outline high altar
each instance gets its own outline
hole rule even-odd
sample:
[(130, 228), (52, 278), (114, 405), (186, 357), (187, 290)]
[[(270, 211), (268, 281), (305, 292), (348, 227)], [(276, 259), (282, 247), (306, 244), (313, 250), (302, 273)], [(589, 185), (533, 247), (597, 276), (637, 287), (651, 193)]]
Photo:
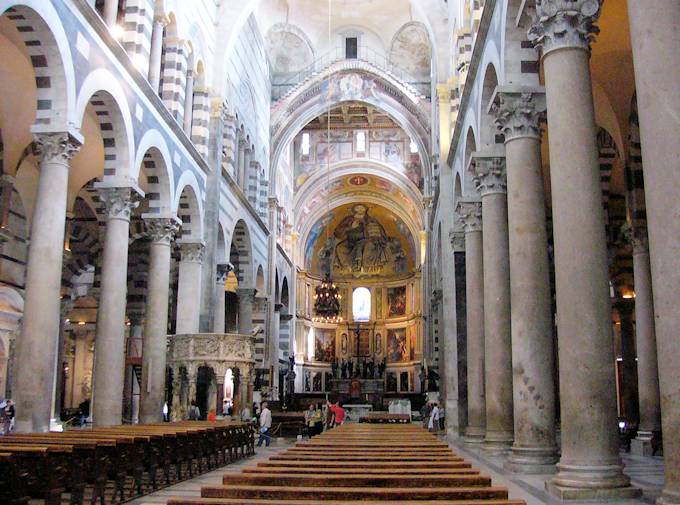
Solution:
[[(305, 248), (306, 270), (298, 272), (296, 289), (297, 303), (295, 373), (295, 392), (304, 394), (331, 393), (346, 401), (383, 405), (383, 397), (422, 392), (425, 372), (423, 364), (422, 274), (415, 259), (416, 244), (398, 217), (382, 207), (353, 204), (335, 210), (326, 224), (331, 231), (326, 231), (322, 222), (312, 233)], [(331, 273), (341, 295), (340, 320), (327, 321), (317, 317), (314, 310), (314, 294), (324, 271)], [(328, 239), (322, 241), (325, 232)]]

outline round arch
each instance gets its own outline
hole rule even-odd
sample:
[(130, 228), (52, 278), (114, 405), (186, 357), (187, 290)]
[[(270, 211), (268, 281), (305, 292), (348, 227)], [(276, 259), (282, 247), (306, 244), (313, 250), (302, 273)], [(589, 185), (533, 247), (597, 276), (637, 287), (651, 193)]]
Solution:
[(162, 136), (155, 130), (149, 130), (138, 144), (133, 167), (134, 173), (132, 179), (138, 181), (141, 174), (146, 180), (142, 182), (142, 187), (149, 202), (149, 213), (153, 214), (168, 215), (172, 214), (174, 206), (173, 188), (171, 184), (172, 176), (172, 169), (170, 153)]
[(355, 63), (358, 68), (346, 68), (347, 63), (341, 61), (336, 65), (332, 65), (305, 86), (298, 90), (282, 103), (277, 104), (272, 119), (272, 128), (273, 132), (269, 180), (275, 182), (274, 172), (278, 167), (279, 160), (285, 148), (305, 125), (332, 107), (348, 102), (362, 102), (384, 111), (411, 137), (418, 147), (426, 180), (430, 173), (430, 159), (427, 155), (430, 151), (430, 135), (429, 116), (423, 112), (427, 107), (420, 102), (406, 89), (387, 75), (382, 75), (376, 68), (362, 62)]
[(252, 250), (252, 244), (250, 231), (246, 223), (243, 219), (239, 219), (235, 225), (231, 236), (230, 253), (230, 261), (234, 267), (234, 270), (239, 283), (239, 287), (253, 287), (254, 282), (253, 275)]
[(77, 126), (80, 130), (88, 104), (92, 106), (95, 112), (95, 118), (99, 125), (104, 147), (104, 180), (111, 177), (124, 178), (129, 178), (134, 171), (132, 165), (134, 158), (134, 131), (128, 102), (124, 92), (117, 79), (107, 69), (95, 69), (84, 80), (79, 93), (76, 106)]
[(176, 200), (173, 209), (182, 222), (181, 238), (185, 240), (194, 241), (203, 241), (203, 214), (202, 201), (200, 197), (200, 191), (198, 187), (198, 182), (193, 174), (189, 170), (182, 173), (178, 183), (176, 193)]
[[(422, 263), (422, 253), (419, 246), (420, 242), (420, 229), (414, 222), (412, 218), (402, 207), (391, 201), (385, 199), (383, 194), (377, 193), (371, 193), (363, 192), (360, 197), (361, 202), (383, 207), (391, 212), (403, 220), (407, 227), (414, 244), (415, 260), (417, 265)], [(322, 206), (316, 209), (306, 217), (303, 225), (300, 231), (300, 239), (297, 243), (298, 251), (298, 257), (304, 258), (304, 249), (313, 226), (327, 213), (346, 204), (355, 203), (359, 203), (356, 195), (342, 195), (329, 201), (328, 205)]]
[(35, 122), (32, 128), (33, 132), (46, 132), (69, 131), (74, 123), (76, 97), (75, 72), (70, 50), (70, 43), (55, 7), (49, 2), (42, 0), (0, 0), (0, 15), (8, 17), (15, 27), (26, 45), (32, 61), (42, 63), (33, 65), (37, 84), (37, 102), (44, 105), (37, 108)]

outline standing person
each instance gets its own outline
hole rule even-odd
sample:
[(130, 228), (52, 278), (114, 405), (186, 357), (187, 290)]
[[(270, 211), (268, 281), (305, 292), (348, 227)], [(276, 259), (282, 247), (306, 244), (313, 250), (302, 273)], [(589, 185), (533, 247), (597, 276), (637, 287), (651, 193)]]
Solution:
[(335, 416), (333, 408), (333, 404), (328, 400), (326, 402), (326, 416), (325, 420), (326, 424), (326, 430), (328, 430), (332, 429), (335, 425)]
[(310, 437), (314, 435), (318, 435), (322, 433), (323, 429), (322, 415), (322, 411), (319, 405), (315, 404), (314, 407), (314, 411), (312, 417), (312, 428), (310, 432)]
[(427, 400), (426, 402), (423, 406), (420, 411), (422, 422), (422, 424), (423, 428), (427, 428), (429, 423), (429, 420), (432, 409), (431, 403)]
[(439, 408), (437, 403), (435, 402), (433, 405), (428, 424), (428, 429), (430, 432), (437, 433), (439, 429)]
[(343, 424), (345, 419), (345, 410), (340, 406), (339, 402), (337, 403), (332, 405), (331, 408), (333, 410), (334, 418), (334, 424), (335, 426), (339, 426)]
[(196, 421), (200, 419), (200, 410), (198, 406), (197, 405), (195, 400), (191, 400), (191, 405), (188, 412), (188, 419), (191, 420)]
[(260, 424), (260, 434), (257, 445), (260, 448), (264, 440), (267, 448), (270, 444), (271, 437), (270, 437), (269, 433), (272, 423), (272, 419), (271, 412), (268, 408), (267, 402), (263, 402), (259, 420)]
[(309, 438), (313, 437), (313, 419), (315, 411), (315, 405), (312, 403), (310, 403), (308, 409), (304, 412), (305, 429)]
[(12, 431), (14, 427), (15, 411), (15, 405), (12, 399), (8, 399), (7, 401), (6, 412), (10, 420), (10, 431)]

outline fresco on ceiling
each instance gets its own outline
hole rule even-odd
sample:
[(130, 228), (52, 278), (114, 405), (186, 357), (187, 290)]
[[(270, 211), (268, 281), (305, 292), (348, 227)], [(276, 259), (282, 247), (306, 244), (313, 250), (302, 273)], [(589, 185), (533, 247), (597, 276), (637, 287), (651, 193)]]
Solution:
[(418, 23), (408, 23), (398, 33), (393, 40), (389, 55), (390, 63), (399, 69), (404, 71), (414, 78), (424, 81), (429, 81), (430, 77), (430, 69), (432, 50), (430, 40), (426, 28), (422, 25)]
[(335, 209), (312, 227), (305, 245), (305, 268), (313, 273), (322, 274), (330, 270), (335, 279), (354, 278), (389, 277), (404, 274), (414, 270), (415, 262), (415, 248), (410, 233), (403, 233), (407, 228), (404, 222), (397, 216), (383, 207), (362, 203), (350, 203)]
[(299, 189), (317, 170), (328, 170), (328, 164), (360, 159), (366, 159), (387, 164), (407, 177), (416, 186), (422, 190), (422, 167), (419, 153), (410, 153), (411, 138), (402, 130), (397, 128), (369, 129), (367, 137), (365, 152), (357, 152), (355, 138), (352, 130), (333, 132), (329, 143), (326, 131), (309, 130), (305, 133), (310, 133), (310, 151), (308, 155), (303, 155), (300, 147), (301, 135), (296, 140), (294, 171), (295, 190)]
[(313, 63), (314, 56), (310, 47), (301, 37), (289, 31), (283, 30), (279, 31), (270, 31), (265, 38), (266, 48), (272, 62), (273, 72), (276, 76), (284, 78), (303, 70)]

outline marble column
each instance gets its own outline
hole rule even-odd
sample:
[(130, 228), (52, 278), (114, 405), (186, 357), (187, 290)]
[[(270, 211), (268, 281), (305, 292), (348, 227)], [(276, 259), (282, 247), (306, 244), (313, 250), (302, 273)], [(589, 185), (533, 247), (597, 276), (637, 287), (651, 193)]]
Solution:
[(191, 133), (193, 117), (193, 102), (194, 86), (195, 74), (193, 70), (189, 69), (186, 75), (186, 82), (184, 102), (183, 128), (186, 134), (191, 138)]
[(482, 208), (484, 282), (484, 331), (486, 431), (483, 448), (490, 453), (498, 453), (508, 451), (513, 441), (513, 399), (512, 376), (510, 287), (507, 204), (506, 187), (505, 159), (502, 153), (494, 151), (472, 153), (471, 167), (473, 171), (473, 180), (481, 196)]
[(680, 317), (677, 300), (680, 287), (680, 223), (677, 215), (680, 174), (678, 163), (680, 152), (678, 133), (680, 113), (680, 47), (680, 3), (675, 0), (656, 0), (650, 9), (650, 2), (628, 1), (628, 7), (639, 116), (651, 269), (653, 289), (656, 338), (664, 447), (665, 485), (658, 505), (680, 504), (680, 388), (680, 340), (678, 336)]
[(162, 410), (165, 398), (166, 353), (168, 328), (168, 305), (170, 284), (171, 244), (179, 229), (179, 220), (175, 217), (145, 217), (147, 232), (150, 239), (149, 252), (150, 258), (148, 276), (142, 360), (142, 372), (140, 404), (140, 422), (149, 423), (162, 421)]
[(633, 317), (634, 306), (632, 300), (622, 299), (613, 305), (619, 316), (619, 330), (621, 346), (621, 389), (620, 393), (623, 401), (622, 417), (630, 424), (637, 424), (639, 421), (638, 404), (637, 371), (635, 341), (635, 331)]
[(97, 318), (93, 372), (92, 418), (95, 425), (107, 425), (120, 424), (122, 420), (122, 397), (125, 369), (125, 330), (129, 229), (131, 212), (138, 204), (135, 197), (142, 192), (132, 187), (109, 187), (101, 185), (98, 189), (99, 200), (103, 203), (106, 220), (101, 272), (101, 283)]
[(244, 151), (244, 159), (241, 176), (240, 177), (240, 185), (245, 194), (247, 191), (249, 181), (248, 180), (251, 167), (251, 161), (253, 152), (248, 145)]
[(201, 273), (204, 250), (204, 242), (191, 242), (179, 240), (181, 252), (181, 259), (179, 265), (176, 325), (176, 334), (190, 334), (199, 332), (200, 304), (201, 282)]
[(238, 304), (238, 330), (239, 334), (245, 334), (250, 335), (253, 329), (252, 320), (253, 304), (256, 291), (254, 288), (237, 288)]
[(600, 3), (596, 0), (543, 0), (536, 5), (537, 20), (529, 31), (529, 38), (542, 50), (548, 118), (554, 244), (559, 354), (562, 452), (557, 475), (545, 484), (548, 492), (561, 499), (621, 499), (635, 494), (622, 470), (619, 450), (608, 269), (595, 120), (589, 64), (589, 44), (595, 31), (594, 22), (599, 15)]
[(239, 187), (242, 187), (242, 175), (244, 170), (245, 160), (245, 153), (246, 145), (245, 138), (240, 138), (237, 142), (237, 157), (234, 175), (234, 179)]
[(164, 29), (168, 23), (168, 19), (163, 16), (155, 16), (153, 22), (150, 53), (150, 59), (148, 76), (148, 80), (152, 88), (157, 95), (159, 93), (161, 65), (162, 61), (162, 52)]
[(553, 473), (558, 458), (555, 436), (555, 389), (553, 379), (554, 359), (547, 231), (541, 157), (541, 132), (540, 125), (545, 113), (545, 97), (542, 89), (504, 86), (497, 88), (492, 107), (496, 115), (496, 125), (505, 138), (510, 266), (513, 393), (514, 440), (512, 451), (505, 465), (508, 470), (525, 473)]
[(119, 4), (119, 0), (105, 0), (104, 4), (103, 19), (105, 23), (109, 28), (114, 26), (117, 22), (118, 10)]
[(60, 322), (60, 295), (67, 193), (70, 159), (78, 152), (83, 140), (70, 132), (36, 135), (35, 140), (40, 160), (40, 173), (32, 220), (25, 285), (24, 312), (21, 327), (21, 334), (17, 340), (16, 373), (12, 386), (12, 391), (16, 404), (16, 432), (48, 431), (52, 406), (54, 379), (54, 365)]
[(647, 231), (641, 227), (634, 229), (629, 225), (623, 232), (633, 248), (633, 260), (635, 299), (635, 330), (637, 362), (639, 424), (637, 436), (631, 443), (631, 453), (640, 456), (652, 456), (652, 438), (661, 431), (661, 419), (657, 352), (655, 331), (654, 308)]
[(465, 238), (466, 322), (467, 330), (467, 373), (468, 395), (468, 425), (465, 431), (465, 443), (480, 443), (484, 440), (486, 429), (486, 412), (484, 382), (484, 297), (482, 219), (481, 201), (459, 200), (456, 207), (456, 212), (464, 226)]
[(228, 264), (218, 264), (216, 272), (216, 282), (215, 286), (216, 294), (214, 325), (214, 333), (225, 333), (225, 315), (226, 311), (225, 298), (225, 284), (229, 271)]

